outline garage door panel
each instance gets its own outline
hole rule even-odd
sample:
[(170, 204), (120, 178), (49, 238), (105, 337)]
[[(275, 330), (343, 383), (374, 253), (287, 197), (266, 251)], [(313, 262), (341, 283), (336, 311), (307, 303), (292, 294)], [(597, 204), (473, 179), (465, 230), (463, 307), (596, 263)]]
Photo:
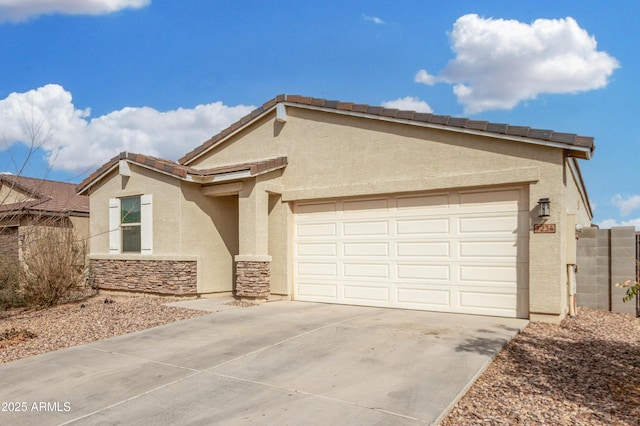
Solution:
[(422, 305), (422, 307), (447, 307), (451, 305), (451, 290), (449, 289), (409, 288), (405, 287), (397, 288), (397, 298), (398, 306), (406, 305), (408, 307), (411, 305)]
[(388, 306), (389, 302), (390, 290), (388, 286), (381, 286), (363, 285), (351, 284), (344, 286), (344, 290), (343, 297), (346, 302), (364, 302), (368, 304), (372, 302), (378, 302), (380, 306)]
[(387, 221), (377, 221), (373, 222), (347, 222), (343, 224), (343, 234), (345, 237), (354, 236), (384, 236), (388, 235), (389, 226)]
[(386, 264), (360, 264), (344, 263), (344, 276), (350, 278), (380, 278), (389, 279), (389, 266)]
[(527, 191), (522, 188), (492, 191), (452, 191), (448, 193), (407, 195), (295, 204), (295, 243), (294, 298), (301, 300), (505, 316), (528, 317), (528, 251), (529, 219)]
[(502, 234), (513, 235), (517, 235), (518, 229), (518, 221), (517, 216), (483, 216), (481, 217), (461, 217), (459, 220), (459, 231), (461, 235), (468, 234), (477, 234), (482, 233), (494, 235)]
[(307, 282), (301, 279), (297, 284), (297, 295), (305, 300), (314, 301), (334, 301), (338, 295), (338, 286), (336, 283), (328, 282)]
[(380, 210), (388, 210), (388, 199), (384, 198), (382, 199), (367, 200), (347, 201), (343, 201), (343, 215), (348, 218), (350, 215), (363, 216), (380, 216)]
[(400, 215), (415, 213), (422, 215), (427, 208), (430, 212), (437, 213), (449, 208), (450, 205), (449, 194), (440, 194), (438, 195), (424, 195), (420, 196), (398, 197), (397, 202), (397, 208)]
[(450, 249), (451, 244), (447, 241), (437, 241), (433, 242), (397, 242), (397, 254), (398, 258), (415, 257), (436, 259), (439, 258), (448, 258), (451, 256)]
[(459, 241), (460, 257), (462, 260), (467, 259), (471, 260), (479, 258), (484, 258), (517, 259), (518, 253), (518, 246), (517, 242), (511, 241)]
[(409, 264), (399, 264), (397, 267), (397, 277), (400, 279), (413, 279), (431, 281), (449, 281), (451, 276), (450, 271), (450, 265), (431, 265)]
[(460, 268), (460, 282), (491, 283), (513, 283), (517, 282), (518, 275), (516, 266), (506, 265), (493, 265), (489, 266), (481, 265), (462, 265)]
[(312, 257), (321, 256), (328, 256), (333, 257), (337, 255), (338, 246), (337, 243), (299, 243), (296, 247), (296, 253), (298, 257), (303, 257), (308, 256)]
[(296, 211), (296, 215), (300, 218), (321, 216), (325, 218), (335, 216), (337, 212), (337, 206), (336, 202), (326, 202), (324, 203), (318, 203), (302, 204), (298, 205)]
[(307, 224), (298, 224), (296, 227), (296, 237), (337, 237), (337, 225), (334, 223), (309, 223)]
[(450, 220), (447, 218), (437, 218), (435, 219), (424, 219), (420, 220), (414, 219), (398, 219), (396, 222), (396, 232), (398, 236), (407, 235), (411, 236), (428, 235), (448, 235), (450, 228)]
[(297, 263), (297, 274), (302, 277), (307, 276), (318, 276), (333, 277), (337, 277), (338, 269), (337, 263), (331, 263), (309, 262), (301, 261)]
[(360, 256), (365, 257), (385, 257), (389, 256), (389, 243), (385, 242), (365, 242), (359, 243), (353, 242), (345, 242), (343, 246), (344, 248), (344, 256), (356, 257)]
[(459, 293), (460, 308), (481, 309), (490, 312), (497, 311), (496, 314), (500, 311), (506, 311), (513, 310), (513, 308), (516, 304), (516, 294), (494, 293), (487, 292), (467, 291), (461, 290)]

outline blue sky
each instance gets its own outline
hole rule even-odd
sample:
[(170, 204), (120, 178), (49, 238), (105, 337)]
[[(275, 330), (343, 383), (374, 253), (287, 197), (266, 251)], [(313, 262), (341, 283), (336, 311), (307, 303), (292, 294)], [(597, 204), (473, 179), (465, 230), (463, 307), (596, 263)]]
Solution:
[[(637, 24), (640, 2), (634, 1), (399, 1), (323, 1), (81, 0), (0, 0), (0, 171), (77, 182), (120, 151), (139, 152), (175, 160), (257, 106), (282, 93), (412, 109), (596, 137), (595, 158), (580, 163), (595, 214), (594, 221), (604, 227), (620, 224), (640, 226), (640, 118), (636, 100), (640, 99), (640, 30)], [(24, 164), (32, 141), (39, 147)]]

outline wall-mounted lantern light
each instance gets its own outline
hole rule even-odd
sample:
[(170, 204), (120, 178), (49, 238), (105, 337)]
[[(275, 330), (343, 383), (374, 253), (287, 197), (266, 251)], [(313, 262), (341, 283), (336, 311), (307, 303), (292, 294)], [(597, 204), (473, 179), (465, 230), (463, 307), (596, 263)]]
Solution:
[(538, 200), (539, 212), (538, 217), (545, 218), (550, 216), (550, 202), (549, 198), (542, 198)]

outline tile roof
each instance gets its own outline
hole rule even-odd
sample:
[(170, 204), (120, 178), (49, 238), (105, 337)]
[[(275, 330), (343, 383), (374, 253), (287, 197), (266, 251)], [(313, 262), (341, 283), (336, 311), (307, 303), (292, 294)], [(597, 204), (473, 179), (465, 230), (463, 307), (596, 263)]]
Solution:
[[(77, 185), (70, 183), (34, 178), (10, 175), (0, 175), (0, 186), (5, 186), (9, 188), (13, 188), (25, 193), (25, 198), (32, 198), (23, 202), (7, 204), (0, 204), (0, 212), (3, 213), (9, 212), (40, 213), (44, 212), (51, 213), (61, 213), (75, 215), (83, 215), (89, 213), (89, 196), (79, 195), (76, 192)], [(0, 203), (4, 201), (0, 199)]]
[(179, 164), (186, 164), (195, 159), (229, 135), (259, 117), (268, 112), (279, 103), (319, 108), (329, 111), (363, 114), (374, 118), (379, 117), (387, 119), (426, 124), (455, 130), (479, 132), (497, 136), (520, 137), (565, 146), (570, 149), (573, 147), (582, 151), (588, 150), (590, 155), (595, 148), (593, 137), (580, 136), (575, 134), (556, 132), (552, 130), (537, 129), (523, 126), (517, 126), (463, 118), (387, 108), (380, 106), (376, 106), (294, 95), (286, 95), (282, 94), (275, 97), (245, 116), (188, 153), (179, 160)]
[(78, 185), (78, 192), (82, 193), (85, 191), (102, 176), (118, 165), (120, 160), (124, 160), (166, 174), (185, 180), (193, 180), (198, 177), (203, 178), (212, 177), (229, 173), (247, 171), (252, 176), (281, 168), (287, 165), (287, 157), (280, 157), (219, 167), (208, 169), (197, 169), (177, 163), (173, 161), (140, 154), (126, 152), (122, 152), (103, 165)]

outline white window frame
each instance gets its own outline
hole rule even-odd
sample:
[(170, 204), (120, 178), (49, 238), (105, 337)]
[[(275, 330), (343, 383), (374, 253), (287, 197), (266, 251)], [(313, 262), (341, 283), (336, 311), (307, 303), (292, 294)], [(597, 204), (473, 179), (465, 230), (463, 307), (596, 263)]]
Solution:
[[(140, 233), (141, 235), (141, 249), (140, 254), (145, 255), (151, 255), (153, 252), (153, 219), (152, 194), (144, 194), (140, 195), (141, 213)], [(113, 198), (109, 200), (109, 254), (122, 254), (122, 249), (121, 204), (121, 198)]]

